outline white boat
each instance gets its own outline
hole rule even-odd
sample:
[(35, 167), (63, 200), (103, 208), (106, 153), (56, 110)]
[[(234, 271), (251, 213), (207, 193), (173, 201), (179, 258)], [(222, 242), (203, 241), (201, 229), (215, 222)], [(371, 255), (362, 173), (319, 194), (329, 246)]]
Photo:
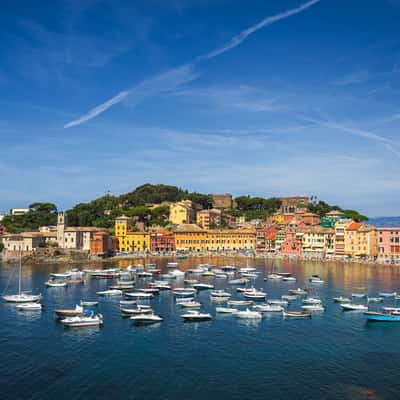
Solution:
[(239, 278), (237, 279), (233, 279), (228, 281), (228, 284), (233, 285), (244, 285), (251, 281), (250, 280), (245, 278)]
[(181, 302), (180, 305), (181, 307), (186, 308), (199, 308), (201, 307), (201, 303), (196, 301), (187, 301), (185, 302)]
[(154, 288), (155, 287), (151, 288), (138, 288), (137, 291), (143, 293), (150, 293), (154, 295), (158, 295), (160, 291), (158, 288)]
[(228, 278), (228, 274), (227, 274), (223, 272), (217, 272), (219, 273), (215, 273), (215, 278), (221, 279), (225, 279)]
[(311, 283), (316, 284), (320, 284), (324, 283), (324, 280), (323, 280), (319, 278), (311, 278), (310, 281)]
[(140, 278), (150, 278), (152, 277), (152, 273), (145, 271), (141, 271), (143, 272), (137, 272), (137, 277)]
[(210, 290), (214, 289), (214, 286), (210, 284), (202, 283), (196, 283), (192, 285), (192, 287), (198, 290)]
[(130, 284), (124, 284), (120, 283), (115, 285), (111, 285), (110, 284), (109, 289), (114, 290), (112, 289), (123, 290), (129, 290), (134, 288), (134, 285)]
[(248, 306), (253, 304), (253, 301), (251, 300), (228, 300), (227, 304), (229, 305), (242, 306)]
[(125, 296), (137, 299), (150, 299), (154, 297), (155, 296), (151, 293), (137, 292), (127, 292), (126, 291)]
[(380, 292), (379, 295), (381, 297), (395, 297), (397, 294), (397, 292)]
[(64, 273), (51, 273), (50, 276), (54, 278), (63, 279), (67, 279), (72, 277), (72, 273), (70, 272), (66, 272)]
[(323, 304), (306, 304), (308, 305), (304, 305), (301, 307), (303, 310), (312, 311), (323, 311), (325, 310), (324, 306), (321, 305)]
[(260, 312), (256, 311), (252, 311), (248, 309), (244, 310), (246, 311), (239, 311), (234, 314), (234, 315), (236, 318), (245, 319), (260, 319), (262, 318), (262, 314)]
[(400, 312), (400, 308), (398, 307), (383, 307), (382, 310), (386, 312), (393, 312), (398, 313)]
[(292, 289), (287, 291), (291, 294), (298, 295), (306, 295), (308, 292), (306, 290), (299, 288), (295, 289)]
[(368, 309), (368, 307), (364, 305), (360, 304), (344, 303), (339, 305), (344, 309), (342, 310), (359, 311), (367, 311)]
[(81, 306), (96, 306), (98, 305), (98, 301), (85, 300), (81, 300), (80, 303)]
[(242, 276), (246, 278), (256, 278), (258, 277), (258, 273), (252, 272), (245, 272), (241, 273)]
[(19, 264), (19, 268), (18, 289), (18, 293), (16, 294), (9, 295), (5, 295), (1, 298), (6, 301), (8, 302), (19, 303), (30, 303), (39, 301), (42, 297), (41, 294), (37, 295), (34, 295), (30, 293), (21, 291), (22, 284), (21, 280), (22, 272), (22, 254), (20, 251)]
[(185, 276), (185, 272), (181, 271), (177, 269), (170, 271), (169, 274), (174, 276), (178, 278), (183, 277)]
[(188, 311), (184, 314), (181, 315), (185, 322), (186, 322), (207, 321), (212, 319), (212, 318), (211, 314), (207, 313), (203, 313), (198, 311), (193, 310), (189, 310), (191, 311)]
[(268, 275), (267, 274), (267, 278), (271, 280), (279, 280), (283, 279), (283, 276), (273, 273)]
[(184, 303), (191, 302), (195, 301), (195, 298), (193, 297), (176, 297), (175, 300), (176, 304), (180, 304)]
[(233, 314), (239, 311), (239, 310), (235, 308), (225, 307), (216, 307), (216, 312), (218, 313)]
[(194, 279), (185, 279), (184, 282), (186, 284), (193, 284), (198, 283), (198, 280)]
[(242, 267), (244, 268), (240, 268), (239, 271), (241, 273), (247, 273), (256, 271), (256, 267)]
[(120, 305), (132, 305), (136, 304), (136, 301), (134, 300), (120, 300)]
[(340, 296), (338, 297), (334, 297), (333, 300), (334, 302), (339, 303), (347, 303), (351, 302), (351, 299), (347, 297)]
[(282, 300), (293, 301), (297, 300), (297, 296), (293, 295), (282, 295), (281, 298)]
[(273, 305), (288, 306), (288, 301), (281, 299), (271, 299), (266, 302), (270, 305)]
[(225, 272), (233, 272), (237, 269), (236, 268), (235, 266), (227, 265), (222, 267), (221, 266), (221, 270)]
[(202, 275), (202, 276), (207, 277), (214, 277), (216, 275), (213, 271), (207, 270), (203, 272)]
[(367, 302), (383, 302), (384, 300), (384, 298), (380, 297), (367, 297)]
[(288, 277), (283, 277), (282, 280), (285, 281), (289, 282), (293, 282), (297, 281), (297, 278), (292, 276), (286, 276)]
[(243, 293), (249, 290), (249, 288), (237, 287), (236, 290), (238, 293)]
[(64, 281), (50, 280), (44, 283), (48, 287), (65, 287), (67, 286), (67, 282)]
[(200, 275), (204, 273), (206, 270), (206, 269), (202, 267), (198, 267), (194, 269), (189, 269), (186, 271), (190, 274), (196, 275)]
[(210, 295), (211, 296), (215, 298), (230, 298), (231, 296), (231, 294), (230, 293), (223, 290), (215, 290), (211, 292)]
[(312, 313), (309, 311), (283, 311), (282, 313), (283, 317), (292, 318), (310, 318), (312, 317)]
[(116, 289), (112, 289), (110, 290), (100, 291), (96, 292), (97, 295), (102, 296), (121, 296), (123, 293), (123, 291)]
[(134, 308), (120, 307), (120, 312), (125, 315), (136, 315), (140, 314), (153, 313), (153, 308), (152, 310), (151, 306), (138, 305)]
[(68, 327), (82, 327), (99, 326), (103, 324), (103, 318), (101, 314), (99, 314), (95, 315), (93, 312), (88, 310), (83, 314), (78, 316), (68, 317), (64, 319), (61, 320), (61, 323)]
[(130, 319), (135, 322), (133, 323), (140, 324), (147, 324), (158, 323), (163, 321), (163, 318), (160, 316), (153, 313), (148, 313), (150, 314), (144, 313), (146, 314), (142, 314), (131, 316)]
[(154, 263), (150, 263), (145, 265), (146, 269), (156, 269), (157, 267), (158, 266)]
[(282, 312), (284, 309), (285, 308), (280, 305), (263, 304), (261, 305), (255, 305), (251, 308), (254, 310), (260, 312)]
[(243, 293), (243, 296), (248, 299), (255, 300), (262, 300), (266, 298), (266, 293), (262, 291), (254, 289), (249, 289)]
[(354, 298), (365, 298), (366, 296), (366, 294), (364, 293), (353, 293), (350, 295)]
[(178, 278), (174, 275), (167, 273), (165, 274), (161, 274), (160, 277), (161, 280), (170, 280)]
[(175, 268), (175, 269), (179, 267), (179, 266), (178, 262), (168, 262), (167, 264), (167, 268)]
[(172, 290), (173, 295), (177, 297), (193, 297), (197, 292), (195, 288), (176, 288)]
[(34, 302), (32, 303), (25, 303), (17, 304), (16, 306), (17, 310), (24, 311), (40, 311), (42, 310), (42, 306), (40, 303)]
[(318, 298), (309, 297), (309, 298), (304, 299), (303, 302), (304, 305), (312, 305), (321, 304), (321, 300)]

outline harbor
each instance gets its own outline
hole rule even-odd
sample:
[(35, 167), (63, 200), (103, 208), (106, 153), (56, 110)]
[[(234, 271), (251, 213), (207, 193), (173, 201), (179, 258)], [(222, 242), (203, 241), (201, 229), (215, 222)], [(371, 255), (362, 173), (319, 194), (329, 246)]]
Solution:
[[(127, 260), (96, 265), (81, 266), (81, 281), (64, 265), (21, 266), (21, 290), (32, 290), (31, 295), (41, 295), (41, 310), (19, 310), (15, 304), (2, 300), (0, 316), (3, 336), (1, 376), (6, 383), (6, 397), (29, 398), (30, 388), (35, 387), (35, 398), (135, 398), (151, 399), (185, 397), (199, 399), (205, 396), (232, 398), (264, 398), (267, 392), (275, 399), (336, 399), (393, 398), (399, 389), (395, 373), (398, 363), (400, 324), (391, 322), (369, 322), (364, 314), (365, 310), (343, 311), (343, 303), (364, 305), (370, 314), (395, 311), (400, 305), (397, 294), (400, 287), (400, 272), (393, 266), (375, 267), (370, 265), (308, 262), (295, 260), (248, 259), (239, 257), (190, 257), (186, 259), (154, 258), (141, 268), (140, 263), (132, 264)], [(18, 266), (2, 265), (0, 269), (1, 294), (5, 295), (18, 292)], [(74, 326), (76, 315), (91, 321), (92, 315), (101, 316), (101, 324)], [(134, 282), (133, 288), (122, 290), (112, 289), (128, 279), (128, 274)], [(68, 282), (65, 286), (46, 286), (50, 280)], [(150, 324), (145, 315), (157, 316), (162, 319)], [(69, 318), (70, 326), (62, 323), (62, 318)], [(132, 299), (127, 293), (143, 294)], [(171, 290), (155, 290), (164, 286)], [(109, 295), (112, 290), (120, 293)]]

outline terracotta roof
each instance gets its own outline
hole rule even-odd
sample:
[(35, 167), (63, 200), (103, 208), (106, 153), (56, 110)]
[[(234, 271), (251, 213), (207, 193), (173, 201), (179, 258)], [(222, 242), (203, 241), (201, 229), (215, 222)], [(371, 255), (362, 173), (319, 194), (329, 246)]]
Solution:
[(361, 228), (362, 225), (363, 224), (358, 222), (354, 222), (350, 224), (347, 228), (348, 229), (346, 230), (355, 231)]
[(177, 227), (176, 232), (203, 232), (203, 229), (198, 226), (199, 225), (193, 224), (181, 224)]

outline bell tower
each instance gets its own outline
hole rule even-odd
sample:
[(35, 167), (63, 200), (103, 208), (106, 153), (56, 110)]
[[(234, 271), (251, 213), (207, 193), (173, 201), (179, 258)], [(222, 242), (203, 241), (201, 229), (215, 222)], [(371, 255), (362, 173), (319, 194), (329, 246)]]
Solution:
[(59, 212), (57, 216), (57, 237), (58, 247), (63, 248), (65, 244), (65, 230), (67, 222), (67, 214), (64, 212)]

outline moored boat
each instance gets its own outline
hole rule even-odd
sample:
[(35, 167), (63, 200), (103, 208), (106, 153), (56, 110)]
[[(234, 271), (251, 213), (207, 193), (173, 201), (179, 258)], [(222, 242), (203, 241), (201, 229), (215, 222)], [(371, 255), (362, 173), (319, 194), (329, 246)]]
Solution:
[(98, 301), (85, 300), (81, 300), (80, 303), (81, 306), (96, 306), (98, 305)]
[(307, 291), (306, 290), (301, 288), (296, 288), (298, 289), (292, 289), (287, 291), (291, 294), (298, 295), (305, 295), (309, 292)]
[(50, 280), (44, 283), (48, 287), (65, 287), (67, 286), (67, 282), (65, 281), (54, 280)]
[(145, 314), (140, 314), (132, 316), (129, 318), (136, 324), (149, 324), (158, 323), (163, 321), (162, 317), (153, 313), (143, 313)]
[(364, 305), (360, 304), (344, 303), (339, 305), (341, 306), (341, 308), (346, 311), (368, 311), (368, 307)]
[(194, 322), (207, 321), (212, 319), (212, 318), (211, 314), (207, 313), (203, 313), (198, 311), (193, 310), (189, 310), (191, 311), (188, 311), (184, 314), (181, 315), (185, 322)]
[(253, 301), (251, 300), (228, 300), (227, 304), (229, 305), (240, 306), (249, 306), (253, 304)]
[(239, 310), (235, 308), (225, 307), (216, 307), (216, 312), (218, 313), (233, 314), (239, 311)]
[(304, 310), (309, 311), (324, 311), (325, 309), (323, 305), (321, 304), (308, 304), (307, 305), (303, 305), (300, 307)]
[(266, 312), (282, 312), (284, 309), (285, 308), (280, 305), (267, 304), (264, 304), (260, 305), (255, 305), (251, 308), (256, 311), (265, 313)]
[(60, 321), (64, 326), (71, 327), (82, 327), (99, 326), (103, 324), (103, 316), (100, 314), (95, 315), (93, 311), (87, 310), (83, 315), (68, 317)]
[(338, 297), (334, 297), (333, 300), (334, 302), (339, 303), (347, 303), (351, 302), (351, 299), (347, 297), (340, 296)]
[(118, 289), (112, 289), (110, 290), (100, 291), (96, 292), (97, 295), (102, 296), (121, 296), (123, 293), (123, 291)]
[(214, 289), (214, 286), (210, 284), (202, 283), (196, 283), (192, 285), (192, 287), (200, 291), (203, 290), (210, 290)]
[(397, 292), (380, 292), (379, 295), (381, 297), (395, 297), (397, 294)]
[(400, 322), (400, 315), (396, 315), (391, 313), (384, 313), (378, 312), (371, 311), (367, 312), (363, 312), (366, 317), (368, 321), (381, 322)]
[(34, 303), (25, 303), (17, 304), (16, 306), (17, 310), (24, 311), (40, 311), (42, 310), (42, 306), (41, 304), (37, 302), (32, 302)]
[(244, 285), (251, 281), (250, 280), (245, 278), (239, 278), (237, 279), (233, 279), (228, 281), (228, 284), (233, 285)]
[(254, 311), (247, 309), (243, 311), (239, 311), (234, 314), (235, 317), (241, 319), (260, 319), (262, 318), (262, 314), (261, 313), (257, 311)]
[(79, 315), (83, 313), (83, 308), (82, 306), (77, 304), (74, 309), (57, 309), (56, 308), (55, 313), (58, 317), (69, 316), (74, 316)]
[(282, 312), (283, 317), (294, 318), (311, 318), (312, 316), (312, 312), (308, 311), (288, 311), (286, 310)]

